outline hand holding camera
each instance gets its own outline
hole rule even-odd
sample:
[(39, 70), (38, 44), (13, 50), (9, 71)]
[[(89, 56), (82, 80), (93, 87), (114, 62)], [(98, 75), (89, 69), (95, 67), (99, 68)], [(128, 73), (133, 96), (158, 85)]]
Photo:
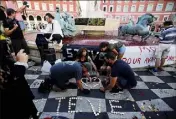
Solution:
[(24, 50), (23, 49), (21, 50), (17, 53), (16, 60), (19, 62), (23, 63), (27, 63), (28, 61), (28, 56), (25, 52), (24, 54)]
[(26, 6), (28, 9), (29, 7), (29, 6), (26, 0), (25, 2), (24, 0), (23, 5)]

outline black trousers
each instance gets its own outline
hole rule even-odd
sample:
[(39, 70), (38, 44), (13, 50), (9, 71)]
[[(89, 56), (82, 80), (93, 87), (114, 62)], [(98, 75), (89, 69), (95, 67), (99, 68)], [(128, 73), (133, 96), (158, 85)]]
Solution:
[(26, 54), (30, 54), (30, 51), (28, 46), (25, 40), (26, 39), (11, 39), (13, 49), (16, 55), (21, 49), (24, 49), (24, 51)]
[[(41, 66), (46, 59), (48, 61), (53, 65), (56, 59), (55, 50), (53, 49), (49, 49), (48, 44), (49, 42), (45, 39), (48, 38), (49, 38), (51, 34), (43, 34), (45, 35), (41, 34), (37, 34), (36, 40), (36, 44), (40, 53), (41, 61)], [(59, 44), (62, 39), (62, 36), (59, 34), (53, 34), (53, 40), (57, 40), (57, 41)]]

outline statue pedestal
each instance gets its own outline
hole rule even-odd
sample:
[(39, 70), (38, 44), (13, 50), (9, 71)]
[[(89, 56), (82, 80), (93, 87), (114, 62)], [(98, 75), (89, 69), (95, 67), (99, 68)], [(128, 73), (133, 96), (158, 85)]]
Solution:
[(105, 31), (96, 31), (84, 30), (84, 35), (86, 35), (91, 36), (89, 35), (94, 36), (104, 36), (105, 35)]
[[(120, 21), (115, 19), (111, 19), (107, 18), (106, 20), (105, 18), (105, 24), (102, 26), (98, 25), (100, 26), (96, 25), (76, 25), (76, 30), (77, 28), (76, 32), (78, 32), (75, 34), (79, 33), (83, 31), (85, 33), (83, 34), (90, 35), (105, 35), (105, 32), (110, 31), (117, 31), (117, 29), (118, 29), (120, 25)], [(91, 18), (91, 20), (94, 20), (94, 18)], [(117, 34), (118, 36), (118, 31)], [(95, 19), (97, 19), (96, 17)]]

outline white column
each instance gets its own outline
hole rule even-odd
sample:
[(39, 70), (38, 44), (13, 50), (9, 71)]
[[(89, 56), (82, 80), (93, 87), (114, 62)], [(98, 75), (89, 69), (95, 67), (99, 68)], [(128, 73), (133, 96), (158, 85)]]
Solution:
[(28, 30), (32, 29), (31, 28), (30, 21), (29, 22), (29, 17), (27, 15), (26, 20), (28, 24), (29, 29)]
[(38, 24), (37, 17), (36, 15), (34, 18), (34, 22), (36, 26)]

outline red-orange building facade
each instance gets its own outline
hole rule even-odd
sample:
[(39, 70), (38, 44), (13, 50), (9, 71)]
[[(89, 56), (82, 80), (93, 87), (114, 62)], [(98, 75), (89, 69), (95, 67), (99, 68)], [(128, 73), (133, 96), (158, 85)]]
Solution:
[(100, 9), (104, 11), (105, 11), (105, 16), (107, 17), (120, 19), (121, 23), (128, 23), (129, 19), (131, 18), (135, 21), (142, 15), (146, 13), (152, 13), (156, 18), (157, 16), (157, 20), (156, 22), (160, 23), (164, 21), (165, 18), (165, 20), (169, 19), (170, 15), (172, 14), (176, 14), (176, 1), (174, 0), (102, 0), (100, 3)]
[[(50, 13), (54, 15), (55, 15), (56, 11), (56, 7), (59, 7), (60, 9), (69, 13), (73, 16), (76, 17), (80, 16), (81, 12), (81, 10), (80, 6), (79, 1), (75, 0), (43, 0), (45, 1), (41, 0), (27, 0), (29, 7), (26, 11), (27, 11), (27, 15), (26, 20), (27, 23), (32, 25), (34, 24), (38, 24), (40, 22), (45, 22), (44, 17), (46, 13)], [(21, 7), (23, 4), (23, 0), (17, 0), (16, 3), (18, 7)], [(1, 1), (1, 4), (6, 7), (6, 1)]]

